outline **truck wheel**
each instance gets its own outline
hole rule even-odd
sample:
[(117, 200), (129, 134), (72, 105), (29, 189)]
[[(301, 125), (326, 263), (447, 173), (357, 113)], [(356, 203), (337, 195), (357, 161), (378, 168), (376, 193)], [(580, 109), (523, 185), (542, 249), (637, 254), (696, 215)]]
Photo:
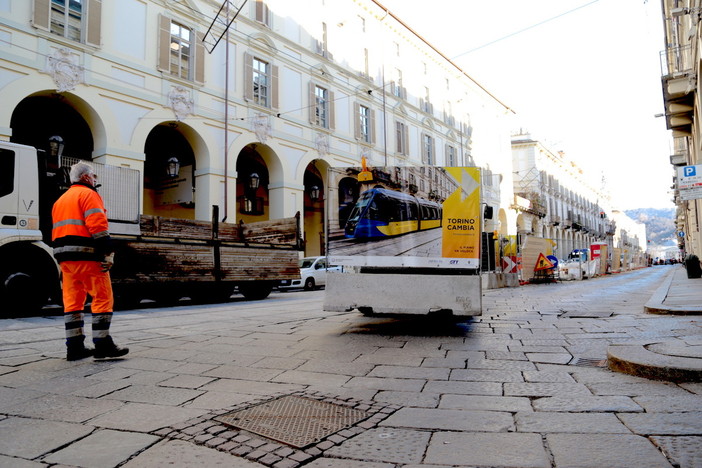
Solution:
[(315, 289), (315, 282), (313, 278), (308, 278), (305, 280), (304, 289), (307, 291), (311, 291)]
[(46, 282), (41, 279), (40, 275), (27, 268), (25, 271), (0, 272), (0, 302), (5, 304), (10, 315), (25, 315), (38, 312), (48, 301), (49, 293)]
[(261, 300), (267, 298), (271, 292), (273, 288), (273, 282), (257, 281), (248, 282), (239, 284), (239, 292), (248, 300)]

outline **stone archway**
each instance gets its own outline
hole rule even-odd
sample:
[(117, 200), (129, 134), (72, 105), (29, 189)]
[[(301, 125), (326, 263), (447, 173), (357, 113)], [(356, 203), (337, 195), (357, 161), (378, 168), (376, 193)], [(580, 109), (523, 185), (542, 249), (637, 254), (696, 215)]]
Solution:
[(35, 147), (36, 149), (48, 150), (49, 137), (58, 136), (62, 138), (64, 146), (62, 155), (85, 160), (92, 160), (92, 154), (94, 150), (94, 140), (89, 124), (68, 98), (60, 96), (41, 93), (27, 97), (20, 102), (12, 113), (10, 125), (12, 129), (12, 136), (10, 141)]
[(308, 164), (303, 175), (304, 190), (303, 197), (303, 222), (305, 245), (305, 256), (311, 256), (326, 255), (325, 228), (326, 186), (322, 173), (326, 172), (325, 167), (319, 167), (327, 164), (320, 160), (315, 160)]
[(166, 122), (153, 128), (145, 140), (144, 185), (143, 212), (148, 215), (161, 216), (185, 219), (196, 219), (195, 212), (195, 180), (196, 160), (193, 148), (177, 123), (173, 122)]

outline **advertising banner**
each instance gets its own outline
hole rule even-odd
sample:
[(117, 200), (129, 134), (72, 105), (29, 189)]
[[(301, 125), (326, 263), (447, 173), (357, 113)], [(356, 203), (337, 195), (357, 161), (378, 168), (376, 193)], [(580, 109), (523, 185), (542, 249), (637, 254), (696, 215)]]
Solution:
[(352, 266), (478, 269), (480, 264), (481, 207), (480, 202), (480, 169), (473, 167), (381, 167), (369, 169), (365, 167), (339, 168), (330, 169), (328, 200), (333, 208), (328, 220), (327, 233), (329, 263)]

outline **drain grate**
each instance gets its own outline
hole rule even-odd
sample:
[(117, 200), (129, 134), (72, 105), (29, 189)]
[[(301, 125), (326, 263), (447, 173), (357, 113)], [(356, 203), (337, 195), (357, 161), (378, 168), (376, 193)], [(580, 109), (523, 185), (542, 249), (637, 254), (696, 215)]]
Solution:
[(289, 395), (243, 409), (230, 412), (218, 417), (217, 420), (228, 425), (260, 435), (297, 448), (301, 448), (316, 442), (342, 429), (349, 427), (370, 416), (367, 412), (339, 405), (297, 396)]
[(571, 365), (583, 367), (607, 367), (607, 359), (587, 358), (576, 358), (571, 364)]

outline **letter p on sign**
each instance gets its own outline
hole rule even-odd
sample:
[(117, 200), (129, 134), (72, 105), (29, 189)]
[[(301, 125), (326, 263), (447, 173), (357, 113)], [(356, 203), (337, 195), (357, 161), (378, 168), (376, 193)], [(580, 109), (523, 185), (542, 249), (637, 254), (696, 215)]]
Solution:
[(685, 177), (691, 177), (696, 176), (696, 167), (694, 166), (687, 166), (683, 168), (683, 173)]

